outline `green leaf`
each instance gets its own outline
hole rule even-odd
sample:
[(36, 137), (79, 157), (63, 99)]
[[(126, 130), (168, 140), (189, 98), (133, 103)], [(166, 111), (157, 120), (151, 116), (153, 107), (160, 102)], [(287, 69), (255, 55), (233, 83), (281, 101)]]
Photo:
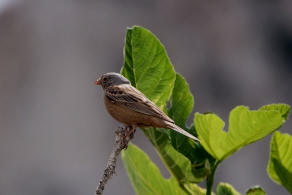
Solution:
[(161, 158), (164, 162), (167, 168), (170, 172), (172, 176), (173, 176), (181, 183), (193, 182), (197, 183), (201, 181), (202, 179), (201, 177), (195, 176), (195, 173), (193, 172), (198, 170), (194, 169), (189, 159), (175, 149), (171, 144), (166, 131), (165, 129), (147, 128), (148, 129), (143, 129), (143, 130), (145, 134), (150, 140), (157, 150), (158, 153)]
[(286, 121), (287, 120), (290, 113), (290, 106), (286, 104), (268, 104), (270, 105), (266, 105), (260, 108), (260, 110), (274, 110), (280, 112), (281, 115), (283, 119), (284, 120)]
[(272, 138), (270, 150), (270, 158), (267, 170), (270, 177), (273, 180), (277, 183), (283, 185), (292, 195), (292, 140), (292, 136), (288, 134), (282, 134), (279, 132), (275, 132), (275, 133)]
[(177, 125), (183, 128), (184, 128), (187, 120), (193, 109), (194, 101), (193, 95), (191, 94), (188, 83), (185, 80), (180, 74), (176, 74), (176, 78), (171, 98), (171, 107), (169, 110), (169, 116), (174, 120)]
[[(168, 101), (172, 92), (176, 78), (175, 72), (163, 46), (157, 38), (148, 30), (134, 25), (134, 27), (127, 30), (126, 43), (124, 51), (125, 58), (125, 62), (121, 72), (124, 76), (130, 80), (132, 85), (134, 86), (142, 92), (157, 105), (165, 110)], [(180, 182), (199, 182), (199, 180), (194, 176), (192, 166), (190, 160), (174, 149), (170, 142), (168, 132), (164, 129), (148, 128), (143, 130), (145, 134), (156, 148), (160, 156), (166, 165), (171, 174)]]
[(165, 179), (161, 174), (158, 168), (149, 158), (145, 153), (136, 146), (132, 144), (129, 144), (127, 150), (122, 150), (122, 158), (124, 162), (127, 172), (130, 178), (132, 184), (137, 194), (144, 195), (151, 195), (155, 194), (164, 195), (173, 195), (182, 194), (180, 195), (186, 194), (182, 188), (179, 185), (175, 179)]
[(144, 28), (137, 26), (132, 27), (134, 28), (129, 28), (127, 32), (126, 39), (126, 43), (124, 51), (125, 58), (125, 62), (121, 72), (124, 76), (130, 80), (131, 84), (137, 88), (155, 103), (160, 107), (164, 108), (169, 100), (174, 85), (175, 79), (175, 72), (173, 67), (168, 57), (164, 47), (156, 37), (148, 30)]
[(125, 61), (123, 66), (121, 72), (125, 77), (129, 79), (129, 80), (133, 86), (136, 86), (136, 80), (134, 71), (134, 67), (132, 53), (132, 29), (128, 29), (126, 35), (126, 39), (124, 49), (124, 61)]
[(259, 186), (255, 186), (249, 189), (248, 190), (246, 193), (246, 195), (266, 195), (265, 191), (260, 187)]
[[(190, 183), (186, 183), (188, 184), (183, 184), (184, 188), (186, 189), (189, 194), (198, 195), (206, 195), (206, 189), (204, 189), (200, 187), (196, 184)], [(212, 195), (215, 195), (213, 192)]]
[[(171, 98), (171, 106), (169, 110), (169, 116), (174, 120), (177, 125), (184, 129), (188, 129), (186, 127), (186, 122), (193, 109), (194, 99), (189, 89), (189, 87), (187, 83), (181, 75), (177, 74)], [(185, 136), (174, 131), (171, 131), (170, 133), (172, 144), (175, 148), (176, 149), (182, 153), (185, 154), (191, 155), (192, 153), (193, 148), (194, 148), (190, 142), (189, 144), (189, 138)], [(189, 156), (189, 159), (192, 159), (192, 156)], [(190, 130), (185, 130), (188, 131)]]
[[(175, 122), (178, 125), (182, 128), (191, 133), (194, 134), (196, 133), (193, 125), (190, 129), (186, 127), (186, 122), (193, 109), (194, 101), (193, 95), (191, 94), (188, 83), (185, 80), (180, 74), (176, 74), (176, 78), (171, 98), (171, 106), (169, 110), (169, 115)], [(174, 131), (170, 131), (171, 142), (174, 148), (185, 156), (191, 161), (193, 169), (194, 175), (197, 179), (196, 182), (201, 181), (205, 178), (208, 171), (205, 165), (206, 163), (206, 158), (210, 157), (201, 145), (197, 142), (194, 143), (191, 139), (185, 136)]]
[(240, 193), (235, 190), (230, 184), (226, 183), (219, 183), (216, 190), (217, 195), (240, 195)]
[(202, 114), (196, 113), (195, 118), (196, 129), (202, 144), (207, 151), (215, 158), (220, 161), (226, 158), (233, 153), (242, 147), (258, 140), (269, 134), (277, 129), (285, 122), (285, 118), (283, 117), (283, 113), (273, 107), (273, 109), (268, 109), (268, 107), (263, 108), (256, 111), (250, 111), (247, 107), (243, 106), (238, 106), (231, 111), (229, 119), (229, 128), (228, 132), (224, 131), (223, 130), (225, 124), (217, 115), (213, 114)]

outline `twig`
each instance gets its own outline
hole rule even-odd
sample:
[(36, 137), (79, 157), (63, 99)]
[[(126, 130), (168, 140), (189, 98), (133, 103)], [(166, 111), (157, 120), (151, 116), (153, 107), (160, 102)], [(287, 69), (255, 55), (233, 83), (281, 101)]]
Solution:
[(110, 155), (103, 175), (101, 180), (100, 180), (96, 190), (96, 195), (102, 195), (104, 188), (108, 181), (112, 176), (115, 172), (116, 165), (117, 161), (117, 158), (122, 150), (127, 148), (129, 141), (133, 138), (133, 134), (129, 136), (125, 136), (127, 135), (127, 128), (125, 128), (119, 127), (117, 131), (115, 133), (115, 142), (113, 148), (113, 149)]

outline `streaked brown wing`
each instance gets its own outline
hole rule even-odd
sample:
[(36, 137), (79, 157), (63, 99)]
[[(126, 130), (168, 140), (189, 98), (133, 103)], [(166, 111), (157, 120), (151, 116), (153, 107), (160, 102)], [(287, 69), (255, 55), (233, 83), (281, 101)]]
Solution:
[(105, 94), (109, 99), (113, 101), (137, 112), (141, 113), (162, 119), (170, 122), (173, 123), (173, 120), (168, 117), (162, 110), (151, 101), (142, 93), (131, 85), (125, 85), (127, 84), (123, 85), (119, 85), (108, 87), (105, 92)]

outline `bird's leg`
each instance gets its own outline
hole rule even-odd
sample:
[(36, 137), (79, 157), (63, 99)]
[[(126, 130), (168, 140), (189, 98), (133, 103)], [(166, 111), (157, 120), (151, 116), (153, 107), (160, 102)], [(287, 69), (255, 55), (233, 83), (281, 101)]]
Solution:
[(133, 130), (130, 130), (133, 132), (130, 132), (129, 138), (132, 139), (133, 139), (134, 135), (136, 131), (136, 128), (133, 128)]
[(136, 130), (136, 128), (133, 124), (132, 126), (128, 126), (129, 130), (127, 132), (125, 136), (125, 138), (130, 137), (128, 138), (132, 139)]
[(128, 143), (133, 137), (136, 130), (136, 127), (134, 126), (125, 126), (126, 133), (123, 138), (124, 148), (127, 149), (127, 145)]

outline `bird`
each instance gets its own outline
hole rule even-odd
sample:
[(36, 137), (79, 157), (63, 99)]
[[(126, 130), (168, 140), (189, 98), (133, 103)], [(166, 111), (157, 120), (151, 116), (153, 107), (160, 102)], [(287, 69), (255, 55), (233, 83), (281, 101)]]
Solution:
[(170, 129), (175, 131), (196, 141), (200, 140), (175, 124), (175, 122), (169, 117), (154, 103), (150, 100), (140, 91), (131, 85), (130, 81), (122, 75), (118, 73), (113, 72), (109, 72), (104, 74), (99, 78), (95, 82), (95, 84), (101, 86), (104, 91), (104, 100), (105, 106), (109, 114), (115, 119), (125, 125), (126, 129), (130, 129), (126, 135), (126, 137), (135, 133), (137, 127), (150, 127)]

